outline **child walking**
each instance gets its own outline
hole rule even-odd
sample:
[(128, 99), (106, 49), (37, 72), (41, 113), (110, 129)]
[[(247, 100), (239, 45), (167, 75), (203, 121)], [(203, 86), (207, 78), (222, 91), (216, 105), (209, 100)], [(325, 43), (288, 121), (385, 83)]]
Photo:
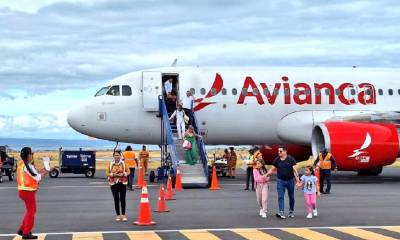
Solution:
[(256, 191), (257, 201), (260, 207), (260, 210), (259, 215), (263, 218), (267, 218), (267, 209), (268, 191), (268, 187), (269, 177), (266, 176), (267, 172), (268, 172), (263, 159), (257, 159), (255, 162), (255, 166), (253, 170), (254, 178), (254, 180), (256, 184)]
[(316, 198), (320, 196), (320, 192), (318, 187), (317, 186), (317, 182), (318, 180), (316, 176), (314, 176), (313, 170), (313, 166), (307, 166), (305, 169), (305, 175), (302, 176), (300, 181), (298, 185), (298, 189), (302, 187), (303, 188), (305, 204), (305, 205), (307, 213), (306, 219), (311, 219), (314, 215), (315, 217), (318, 215), (317, 206), (317, 202)]

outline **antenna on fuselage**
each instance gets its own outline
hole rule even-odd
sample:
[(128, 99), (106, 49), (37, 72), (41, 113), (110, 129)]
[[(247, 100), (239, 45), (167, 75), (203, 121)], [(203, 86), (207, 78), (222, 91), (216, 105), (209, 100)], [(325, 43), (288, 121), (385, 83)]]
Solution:
[(177, 58), (176, 58), (171, 65), (171, 67), (176, 67), (177, 63)]

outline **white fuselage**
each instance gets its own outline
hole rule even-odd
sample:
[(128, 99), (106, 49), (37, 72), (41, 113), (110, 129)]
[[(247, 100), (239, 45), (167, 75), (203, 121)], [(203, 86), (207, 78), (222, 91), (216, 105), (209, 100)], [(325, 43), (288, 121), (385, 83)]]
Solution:
[[(212, 68), (170, 67), (134, 72), (117, 78), (109, 82), (105, 86), (130, 86), (132, 94), (128, 96), (113, 96), (104, 94), (93, 98), (88, 102), (70, 112), (68, 118), (70, 126), (82, 133), (93, 137), (115, 141), (143, 144), (159, 144), (161, 136), (161, 121), (158, 117), (158, 95), (162, 94), (162, 81), (161, 76), (171, 74), (178, 75), (179, 92), (177, 97), (184, 96), (187, 90), (194, 90), (194, 95), (198, 99), (194, 105), (198, 122), (206, 144), (226, 144), (239, 145), (262, 144), (291, 143), (309, 145), (313, 128), (316, 124), (333, 119), (372, 113), (399, 112), (400, 94), (397, 84), (400, 77), (400, 71), (396, 69), (366, 68), (284, 68), (280, 67), (258, 68)], [(335, 93), (326, 92), (330, 87), (334, 88)], [(258, 88), (258, 95), (250, 95)], [(317, 93), (321, 89), (321, 96)]]

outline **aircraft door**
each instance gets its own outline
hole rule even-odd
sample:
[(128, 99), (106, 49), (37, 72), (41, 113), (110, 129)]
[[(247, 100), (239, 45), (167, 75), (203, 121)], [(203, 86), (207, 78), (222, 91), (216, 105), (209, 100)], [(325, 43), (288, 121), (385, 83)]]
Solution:
[(142, 74), (142, 89), (143, 107), (145, 111), (158, 111), (159, 109), (158, 96), (162, 94), (162, 76), (161, 72), (148, 71), (148, 72), (144, 71)]

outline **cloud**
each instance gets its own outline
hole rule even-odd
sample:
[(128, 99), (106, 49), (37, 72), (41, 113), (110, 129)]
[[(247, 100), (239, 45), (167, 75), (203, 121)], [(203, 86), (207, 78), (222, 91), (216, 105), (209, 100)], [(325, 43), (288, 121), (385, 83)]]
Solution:
[[(115, 77), (136, 70), (170, 65), (174, 59), (178, 57), (178, 65), (205, 66), (328, 66), (399, 67), (400, 44), (400, 3), (395, 0), (370, 1), (366, 0), (345, 1), (301, 0), (252, 1), (226, 0), (217, 1), (211, 0), (198, 1), (190, 0), (177, 2), (172, 0), (115, 0), (111, 1), (79, 0), (8, 0), (0, 2), (0, 86), (0, 98), (2, 103), (6, 100), (10, 116), (23, 115), (19, 109), (22, 97), (9, 91), (15, 89), (25, 92), (23, 98), (35, 98), (33, 109), (42, 101), (47, 102), (57, 93), (64, 90), (92, 89)], [(72, 95), (62, 96), (67, 102), (76, 97)], [(36, 111), (45, 114), (56, 109)]]

